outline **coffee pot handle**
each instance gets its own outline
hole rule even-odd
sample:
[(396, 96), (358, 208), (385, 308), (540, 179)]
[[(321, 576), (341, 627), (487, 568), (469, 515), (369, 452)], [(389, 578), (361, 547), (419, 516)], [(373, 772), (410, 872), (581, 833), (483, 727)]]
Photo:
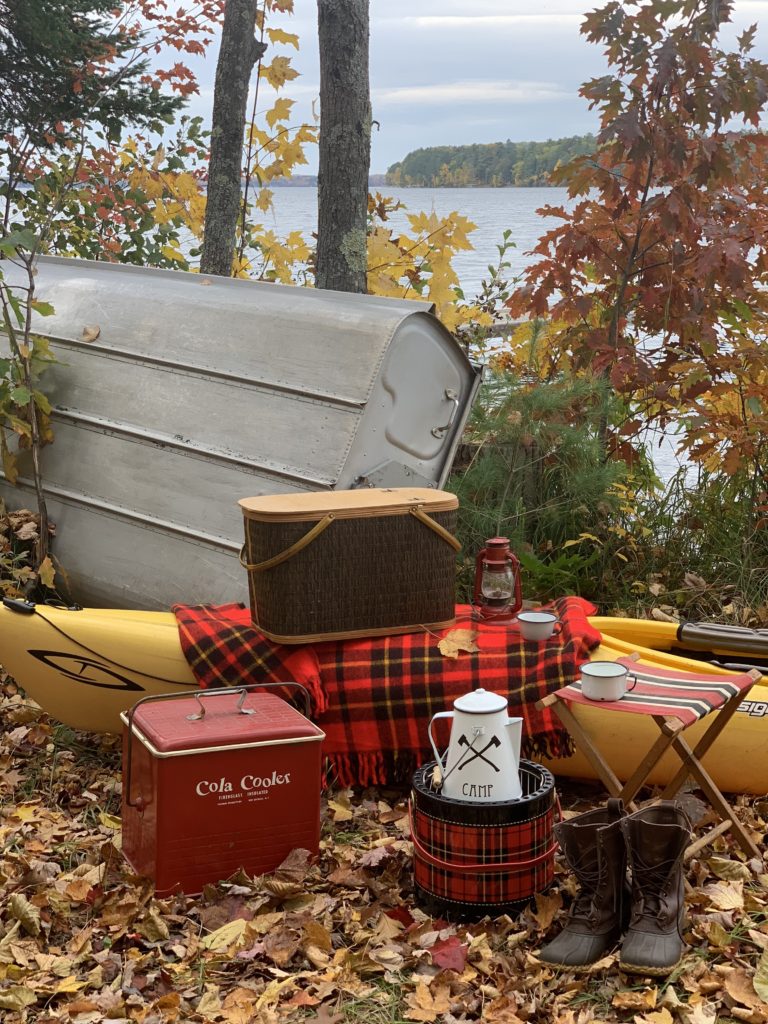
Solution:
[(436, 713), (431, 720), (428, 727), (428, 734), (431, 745), (435, 755), (435, 760), (442, 769), (444, 766), (432, 733), (432, 724), (436, 719), (445, 718), (449, 718), (453, 719), (454, 715), (453, 711)]

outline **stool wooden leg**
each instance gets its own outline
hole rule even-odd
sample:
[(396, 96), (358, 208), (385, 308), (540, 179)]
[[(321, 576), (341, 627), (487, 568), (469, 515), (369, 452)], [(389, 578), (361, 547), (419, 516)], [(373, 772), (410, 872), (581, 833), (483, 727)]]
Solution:
[(564, 701), (557, 701), (552, 704), (553, 708), (574, 740), (581, 748), (612, 797), (620, 797), (622, 793), (622, 784), (598, 750)]
[[(711, 725), (701, 737), (692, 752), (692, 757), (698, 761), (710, 748), (714, 742), (719, 736), (737, 710), (742, 701), (746, 699), (749, 689), (734, 696), (720, 709)], [(666, 786), (662, 794), (662, 799), (672, 799), (681, 787), (690, 773), (689, 759), (685, 759), (682, 766)]]
[(675, 738), (680, 730), (680, 724), (674, 720), (653, 716), (661, 731), (660, 735), (624, 786), (620, 795), (628, 805), (644, 785), (649, 774), (664, 754), (673, 744)]
[(707, 771), (695, 757), (694, 753), (682, 737), (678, 735), (673, 738), (673, 746), (686, 765), (686, 771), (695, 777), (700, 787), (707, 797), (712, 807), (718, 811), (722, 819), (730, 821), (730, 830), (734, 832), (739, 844), (747, 855), (762, 860), (764, 856), (737, 818), (731, 808)]

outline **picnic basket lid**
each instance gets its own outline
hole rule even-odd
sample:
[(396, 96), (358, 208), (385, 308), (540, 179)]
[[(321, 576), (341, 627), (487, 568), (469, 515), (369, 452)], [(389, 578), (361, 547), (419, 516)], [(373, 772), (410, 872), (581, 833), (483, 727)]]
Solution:
[(288, 494), (265, 495), (242, 499), (238, 502), (247, 520), (283, 522), (320, 519), (331, 513), (336, 518), (356, 518), (366, 516), (397, 515), (408, 512), (411, 508), (418, 507), (433, 513), (452, 510), (458, 507), (458, 497), (447, 492), (430, 488), (362, 488), (346, 490), (301, 492)]

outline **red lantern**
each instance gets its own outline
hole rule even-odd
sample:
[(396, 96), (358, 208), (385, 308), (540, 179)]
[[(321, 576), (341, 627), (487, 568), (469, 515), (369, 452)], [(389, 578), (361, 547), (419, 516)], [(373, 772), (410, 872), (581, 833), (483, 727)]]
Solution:
[(519, 560), (510, 552), (508, 537), (495, 537), (486, 541), (485, 547), (479, 552), (476, 561), (474, 595), (473, 604), (484, 619), (509, 620), (522, 608), (522, 599)]

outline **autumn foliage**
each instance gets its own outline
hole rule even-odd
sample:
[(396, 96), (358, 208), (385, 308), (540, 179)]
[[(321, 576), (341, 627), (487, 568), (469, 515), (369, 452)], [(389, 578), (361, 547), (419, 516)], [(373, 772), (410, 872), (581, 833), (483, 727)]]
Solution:
[(726, 52), (718, 42), (721, 29), (729, 21), (733, 3), (671, 0), (663, 3), (610, 3), (586, 16), (581, 32), (604, 49), (612, 73), (587, 82), (580, 92), (601, 115), (596, 152), (577, 158), (552, 176), (567, 188), (574, 203), (541, 211), (560, 222), (542, 236), (524, 282), (509, 302), (512, 314), (551, 318), (549, 364), (605, 374), (632, 409), (621, 429), (629, 435), (649, 420), (684, 422), (692, 456), (735, 472), (742, 458), (762, 473), (763, 439), (768, 433), (768, 370), (764, 342), (768, 262), (767, 137), (757, 128), (768, 97), (768, 66), (751, 56), (755, 27), (740, 35), (736, 52)]

